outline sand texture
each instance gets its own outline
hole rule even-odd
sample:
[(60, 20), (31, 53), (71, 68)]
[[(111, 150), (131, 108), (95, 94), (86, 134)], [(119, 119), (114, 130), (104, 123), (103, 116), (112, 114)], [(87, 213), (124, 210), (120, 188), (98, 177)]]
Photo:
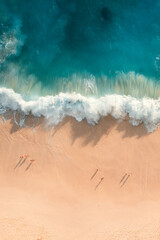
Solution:
[(134, 128), (126, 121), (119, 123), (109, 117), (103, 119), (95, 126), (88, 125), (85, 120), (80, 123), (73, 119), (68, 118), (56, 127), (51, 129), (43, 126), (42, 121), (34, 120), (30, 117), (27, 121), (31, 126), (35, 121), (34, 128), (18, 127), (11, 119), (7, 121), (1, 121), (0, 128), (0, 240), (122, 240), (160, 240), (160, 129), (148, 135), (143, 125)]

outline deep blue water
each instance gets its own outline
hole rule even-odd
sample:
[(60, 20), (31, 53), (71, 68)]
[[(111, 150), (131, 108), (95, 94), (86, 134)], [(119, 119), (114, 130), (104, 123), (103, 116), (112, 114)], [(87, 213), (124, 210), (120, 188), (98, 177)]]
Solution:
[(84, 95), (92, 95), (99, 96), (112, 93), (116, 93), (141, 97), (145, 96), (158, 98), (160, 94), (160, 0), (47, 0), (0, 0), (0, 85), (11, 88), (25, 96), (54, 95), (60, 92), (78, 92)]

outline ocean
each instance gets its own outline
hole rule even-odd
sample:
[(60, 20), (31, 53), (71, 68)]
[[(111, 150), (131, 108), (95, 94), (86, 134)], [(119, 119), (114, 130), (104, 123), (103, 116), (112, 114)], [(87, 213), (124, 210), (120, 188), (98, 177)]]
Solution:
[(23, 125), (26, 115), (32, 115), (38, 117), (43, 116), (51, 126), (57, 124), (67, 116), (71, 116), (80, 121), (86, 119), (89, 124), (97, 124), (100, 118), (110, 115), (117, 119), (128, 119), (135, 126), (144, 123), (148, 131), (153, 131), (160, 125), (160, 13), (160, 0), (50, 0), (0, 0), (0, 114), (4, 115), (8, 110), (21, 113), (22, 121), (18, 124)]

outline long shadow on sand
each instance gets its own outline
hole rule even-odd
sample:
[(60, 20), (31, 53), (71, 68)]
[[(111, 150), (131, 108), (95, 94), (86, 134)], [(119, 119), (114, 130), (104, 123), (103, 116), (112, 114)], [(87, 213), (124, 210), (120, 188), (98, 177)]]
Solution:
[[(71, 117), (67, 117), (60, 123), (56, 126), (54, 128), (54, 132), (52, 136), (54, 139), (54, 135), (62, 128), (69, 126), (71, 133), (72, 144), (74, 144), (76, 140), (81, 139), (82, 139), (82, 145), (86, 146), (84, 145), (90, 144), (95, 145), (99, 142), (102, 137), (107, 136), (114, 133), (114, 131), (117, 131), (121, 133), (122, 138), (129, 138), (133, 137), (140, 138), (146, 135), (149, 135), (143, 123), (138, 126), (133, 126), (126, 120), (119, 122), (110, 116), (102, 118), (101, 118), (98, 123), (99, 124), (91, 125), (93, 124), (88, 124), (86, 120), (84, 120), (80, 122), (76, 121), (75, 119)], [(49, 129), (43, 117), (39, 117), (39, 118), (29, 115), (25, 117), (24, 125), (17, 125), (15, 122), (15, 113), (8, 112), (6, 116), (5, 115), (6, 120), (10, 121), (11, 127), (10, 133), (12, 134), (22, 129), (27, 127), (32, 129), (36, 128), (46, 130), (44, 129)], [(23, 119), (21, 118), (24, 117), (19, 115), (21, 114), (16, 114), (16, 122), (20, 123)], [(110, 131), (113, 130), (112, 132)]]
[(74, 119), (69, 117), (65, 118), (65, 120), (57, 126), (56, 126), (54, 130), (54, 135), (61, 128), (68, 124), (69, 125), (70, 125), (71, 130), (72, 144), (74, 144), (77, 139), (83, 139), (82, 141), (82, 145), (85, 145), (84, 146), (88, 144), (96, 145), (100, 140), (103, 136), (109, 136), (110, 132), (114, 129), (116, 131), (120, 132), (122, 136), (122, 138), (129, 138), (133, 137), (140, 138), (146, 135), (148, 135), (151, 133), (148, 133), (144, 125), (142, 123), (138, 126), (133, 126), (126, 120), (119, 122), (110, 116), (102, 118), (96, 125), (94, 125), (88, 124), (86, 120), (84, 120), (80, 122), (78, 122)]

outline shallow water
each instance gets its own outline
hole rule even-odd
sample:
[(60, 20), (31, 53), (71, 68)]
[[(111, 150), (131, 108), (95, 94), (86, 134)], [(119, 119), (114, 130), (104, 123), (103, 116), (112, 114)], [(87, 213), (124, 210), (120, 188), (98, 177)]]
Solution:
[(160, 0), (144, 0), (140, 1), (136, 0), (61, 0), (22, 0), (1, 0), (0, 5), (0, 76), (1, 86), (10, 87), (26, 96), (54, 94), (61, 92), (78, 92), (84, 95), (93, 95), (100, 96), (109, 93), (129, 94), (136, 97), (140, 97), (147, 96), (156, 98), (159, 97), (160, 87), (160, 14)]

